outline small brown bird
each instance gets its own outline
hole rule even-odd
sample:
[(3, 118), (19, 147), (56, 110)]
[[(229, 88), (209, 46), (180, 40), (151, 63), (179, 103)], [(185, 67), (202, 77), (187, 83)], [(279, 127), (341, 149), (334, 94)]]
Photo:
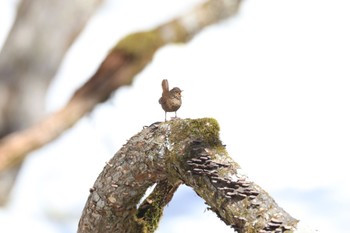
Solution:
[(181, 89), (177, 87), (175, 87), (169, 91), (169, 87), (168, 80), (164, 79), (162, 82), (162, 90), (163, 88), (162, 96), (159, 100), (159, 102), (165, 112), (165, 122), (166, 120), (166, 113), (169, 112), (175, 112), (175, 117), (177, 117), (176, 112), (181, 106), (182, 103), (181, 98)]

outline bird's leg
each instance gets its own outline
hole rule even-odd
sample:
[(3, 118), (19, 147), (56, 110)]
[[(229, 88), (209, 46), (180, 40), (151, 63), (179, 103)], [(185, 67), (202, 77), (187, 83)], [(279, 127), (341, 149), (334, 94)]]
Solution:
[(177, 118), (177, 112), (175, 110), (175, 118)]
[(167, 112), (165, 110), (165, 123), (166, 121), (166, 114)]

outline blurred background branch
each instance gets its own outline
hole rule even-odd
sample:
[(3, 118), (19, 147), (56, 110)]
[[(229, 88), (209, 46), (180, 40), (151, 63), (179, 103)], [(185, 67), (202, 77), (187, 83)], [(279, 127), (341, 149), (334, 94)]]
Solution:
[[(163, 24), (150, 31), (131, 34), (120, 41), (111, 51), (106, 57), (94, 75), (82, 86), (77, 90), (65, 107), (38, 123), (28, 129), (14, 133), (4, 137), (0, 142), (0, 171), (3, 172), (22, 161), (28, 153), (42, 146), (58, 137), (62, 132), (71, 127), (82, 117), (93, 109), (98, 104), (108, 99), (111, 93), (122, 86), (131, 84), (134, 76), (142, 70), (151, 61), (154, 54), (159, 48), (169, 43), (186, 42), (207, 26), (220, 21), (236, 13), (238, 9), (240, 1), (238, 0), (227, 1), (221, 0), (209, 0), (186, 14), (169, 22)], [(47, 64), (50, 68), (50, 64), (45, 63), (43, 54), (41, 60), (33, 67), (40, 67)], [(26, 71), (17, 78), (25, 77)], [(30, 93), (30, 87), (27, 86), (26, 92)], [(28, 107), (28, 111), (33, 110)], [(12, 103), (11, 106), (17, 106)], [(49, 75), (53, 75), (52, 71)]]
[[(47, 89), (50, 83), (58, 69), (66, 52), (73, 43), (80, 33), (101, 2), (101, 0), (85, 0), (87, 1), (73, 0), (47, 1), (43, 0), (23, 0), (18, 3), (16, 19), (0, 53), (0, 138), (3, 138), (10, 134), (28, 127), (39, 121), (45, 114), (44, 108)], [(6, 169), (0, 169), (0, 205), (4, 205), (15, 180), (21, 161), (16, 165), (18, 166)], [(0, 157), (9, 155), (0, 153)], [(18, 147), (23, 146), (19, 142)]]

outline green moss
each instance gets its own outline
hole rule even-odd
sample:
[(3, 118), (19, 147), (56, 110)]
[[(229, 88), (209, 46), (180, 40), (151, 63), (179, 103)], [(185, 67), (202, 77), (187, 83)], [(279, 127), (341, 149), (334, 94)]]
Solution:
[(139, 32), (131, 34), (127, 36), (120, 40), (118, 44), (115, 46), (113, 50), (120, 50), (125, 52), (125, 53), (134, 55), (139, 56), (143, 56), (149, 54), (153, 54), (157, 49), (163, 45), (162, 41), (159, 36), (159, 35), (156, 30), (150, 30), (152, 31)]
[(161, 218), (165, 207), (180, 184), (180, 182), (175, 183), (171, 183), (167, 180), (163, 180), (158, 182), (156, 186), (152, 192), (143, 202), (138, 208), (135, 218), (138, 224), (138, 225), (142, 227), (142, 231), (138, 231), (140, 232), (146, 233), (151, 233), (155, 232), (158, 227)]
[(148, 220), (146, 221), (145, 222), (145, 232), (154, 232), (158, 227), (159, 222), (162, 216), (163, 210), (163, 208), (159, 206), (155, 206), (160, 203), (156, 201), (156, 205), (153, 205), (153, 208), (147, 209), (149, 210), (145, 213), (145, 217), (144, 218)]
[(159, 188), (159, 183), (152, 193), (144, 202), (141, 206), (145, 207), (146, 208), (141, 208), (139, 207), (137, 215), (136, 214), (135, 219), (138, 224), (142, 230), (138, 231), (140, 232), (145, 233), (151, 233), (155, 232), (158, 227), (161, 217), (162, 217), (165, 205), (164, 200), (164, 195), (166, 195), (166, 191), (168, 186), (162, 186), (162, 188)]
[[(169, 173), (168, 179), (170, 180), (174, 177), (178, 177), (175, 170), (170, 166), (179, 162), (185, 163), (182, 166), (186, 167), (188, 165), (185, 162), (187, 157), (192, 155), (185, 153), (183, 146), (187, 144), (186, 141), (190, 144), (195, 141), (197, 141), (209, 147), (214, 148), (218, 148), (222, 147), (221, 142), (219, 138), (219, 134), (220, 128), (218, 123), (215, 119), (211, 118), (203, 118), (199, 119), (178, 119), (163, 123), (165, 124), (169, 124), (169, 141), (171, 144), (172, 149), (168, 151), (167, 160), (166, 164), (169, 166), (167, 169)], [(178, 154), (183, 154), (183, 159), (179, 160), (178, 158)]]
[(199, 140), (209, 144), (210, 145), (216, 145), (220, 141), (219, 136), (220, 128), (218, 123), (215, 119), (211, 118), (202, 118), (198, 119), (194, 119), (176, 120), (170, 122), (172, 134), (171, 135), (172, 138), (170, 138), (172, 142), (187, 140)]

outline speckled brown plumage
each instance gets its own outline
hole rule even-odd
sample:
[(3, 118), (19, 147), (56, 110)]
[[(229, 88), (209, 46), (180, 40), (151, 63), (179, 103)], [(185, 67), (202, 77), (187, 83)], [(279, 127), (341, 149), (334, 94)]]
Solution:
[(165, 112), (165, 122), (166, 120), (166, 113), (169, 112), (175, 112), (175, 117), (177, 117), (176, 112), (181, 106), (182, 103), (181, 98), (181, 89), (177, 87), (175, 87), (169, 91), (169, 85), (167, 80), (165, 78), (162, 82), (162, 88), (163, 90), (161, 98), (159, 99), (159, 103), (160, 103), (162, 107)]

